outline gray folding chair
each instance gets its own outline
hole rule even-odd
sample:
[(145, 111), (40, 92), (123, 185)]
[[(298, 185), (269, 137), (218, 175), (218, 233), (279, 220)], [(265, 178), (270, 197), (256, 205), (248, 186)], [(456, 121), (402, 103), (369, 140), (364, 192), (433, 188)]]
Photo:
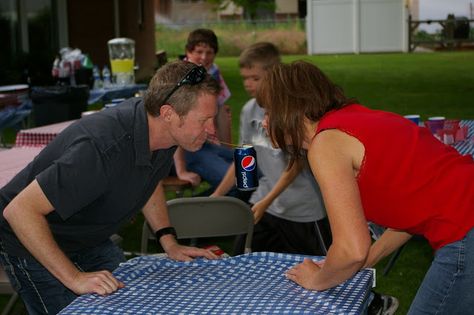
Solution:
[(13, 308), (13, 307), (18, 299), (18, 295), (11, 285), (8, 277), (3, 268), (3, 266), (0, 266), (0, 294), (6, 294), (11, 295), (11, 296), (7, 304), (3, 309), (1, 315), (5, 315), (10, 313)]
[[(251, 246), (253, 230), (253, 213), (248, 204), (236, 198), (224, 196), (225, 197), (200, 197), (178, 198), (167, 201), (167, 203), (171, 225), (176, 229), (178, 239), (233, 236), (246, 234), (245, 245), (245, 253), (251, 252)], [(141, 248), (142, 253), (148, 253), (148, 241), (155, 238), (146, 221), (143, 226)]]

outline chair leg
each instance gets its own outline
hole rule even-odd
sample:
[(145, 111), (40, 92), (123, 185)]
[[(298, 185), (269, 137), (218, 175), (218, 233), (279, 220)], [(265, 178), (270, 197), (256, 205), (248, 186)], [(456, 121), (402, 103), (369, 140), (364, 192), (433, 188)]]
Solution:
[(18, 299), (19, 295), (15, 292), (16, 293), (13, 293), (9, 300), (7, 304), (2, 311), (1, 315), (7, 315), (10, 313)]
[(320, 246), (322, 250), (324, 255), (327, 255), (327, 248), (323, 238), (322, 234), (318, 225), (318, 222), (316, 222), (314, 223), (316, 232), (318, 237), (318, 241)]
[(402, 250), (405, 245), (403, 245), (395, 251), (390, 258), (387, 264), (384, 268), (383, 272), (383, 276), (386, 276), (389, 272), (395, 263), (400, 254)]

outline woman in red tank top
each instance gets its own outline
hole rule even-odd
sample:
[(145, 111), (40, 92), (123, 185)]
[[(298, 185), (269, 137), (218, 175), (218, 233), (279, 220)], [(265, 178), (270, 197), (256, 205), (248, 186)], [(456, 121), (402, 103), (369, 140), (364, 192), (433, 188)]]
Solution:
[[(399, 115), (381, 111), (371, 110), (346, 97), (340, 88), (335, 85), (314, 65), (300, 60), (288, 65), (277, 65), (267, 74), (260, 87), (256, 100), (267, 110), (266, 126), (273, 142), (290, 156), (290, 165), (297, 163), (306, 155), (314, 175), (320, 186), (331, 225), (333, 242), (328, 252), (324, 265), (320, 266), (308, 259), (287, 271), (287, 278), (308, 289), (323, 290), (336, 286), (354, 275), (359, 269), (372, 266), (404, 244), (415, 234), (424, 235), (436, 252), (434, 260), (424, 279), (410, 308), (409, 314), (427, 313), (434, 314), (466, 314), (474, 310), (474, 300), (471, 296), (474, 289), (474, 162), (471, 156), (462, 156), (453, 149), (443, 144), (433, 137), (426, 128), (419, 127)], [(373, 245), (366, 222), (370, 220), (387, 228), (384, 233)]]

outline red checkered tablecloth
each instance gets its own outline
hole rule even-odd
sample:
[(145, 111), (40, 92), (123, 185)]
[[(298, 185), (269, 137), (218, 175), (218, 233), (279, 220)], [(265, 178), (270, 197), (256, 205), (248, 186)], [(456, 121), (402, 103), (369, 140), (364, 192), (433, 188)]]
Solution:
[(34, 159), (35, 156), (42, 150), (44, 146), (40, 147), (16, 147), (0, 151), (0, 189), (6, 184), (19, 172)]
[(72, 121), (67, 121), (49, 125), (33, 128), (20, 130), (17, 134), (15, 143), (15, 147), (37, 147), (44, 146), (48, 144), (63, 130), (76, 120), (70, 120)]

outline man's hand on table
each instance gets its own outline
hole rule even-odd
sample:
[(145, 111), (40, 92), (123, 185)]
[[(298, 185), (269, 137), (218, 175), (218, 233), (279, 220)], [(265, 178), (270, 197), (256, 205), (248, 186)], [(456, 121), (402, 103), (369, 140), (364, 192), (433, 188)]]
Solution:
[(121, 282), (114, 277), (111, 272), (104, 270), (103, 271), (91, 272), (78, 272), (75, 276), (71, 282), (71, 286), (68, 286), (72, 291), (78, 295), (86, 294), (91, 293), (96, 293), (100, 295), (107, 295), (112, 293), (121, 288), (125, 287), (124, 283)]
[(179, 261), (190, 261), (197, 257), (204, 257), (208, 259), (217, 259), (220, 257), (216, 255), (210, 250), (193, 247), (180, 245), (177, 243), (174, 244), (169, 246), (165, 250), (169, 258)]

